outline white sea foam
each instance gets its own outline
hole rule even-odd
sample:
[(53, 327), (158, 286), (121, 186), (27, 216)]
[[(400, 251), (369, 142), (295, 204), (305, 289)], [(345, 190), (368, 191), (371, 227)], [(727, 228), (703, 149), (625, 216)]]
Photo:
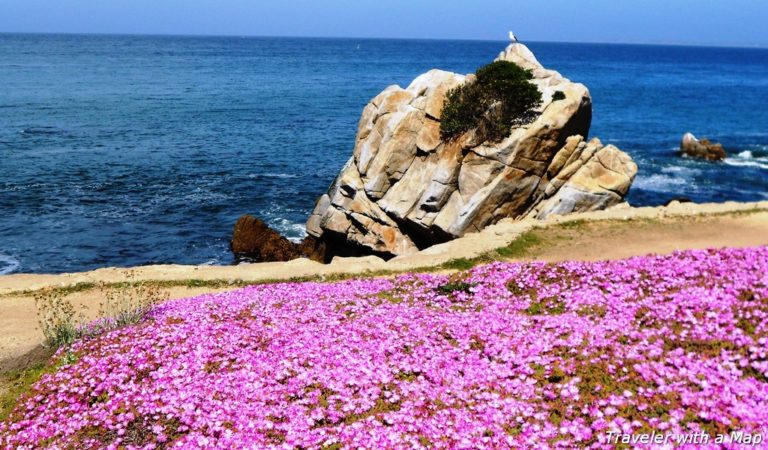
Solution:
[(703, 172), (699, 169), (685, 166), (675, 165), (677, 166), (669, 166), (661, 168), (661, 173), (668, 174), (676, 179), (683, 178), (683, 179), (700, 175)]
[(249, 178), (260, 178), (258, 177), (265, 178), (296, 178), (299, 176), (295, 174), (281, 173), (253, 173), (248, 175)]
[(665, 192), (678, 191), (680, 186), (685, 186), (689, 189), (695, 185), (692, 182), (684, 177), (661, 174), (655, 174), (648, 176), (638, 176), (633, 184), (634, 188), (657, 192)]
[(279, 232), (291, 241), (296, 242), (300, 242), (303, 238), (307, 236), (305, 225), (302, 223), (291, 222), (288, 219), (282, 218), (277, 220), (277, 223), (275, 227)]
[(751, 151), (747, 150), (739, 153), (736, 155), (740, 158), (748, 159), (753, 158), (753, 154)]
[(724, 161), (727, 165), (739, 167), (751, 167), (764, 169), (768, 169), (768, 162), (761, 162), (758, 160), (741, 160), (734, 158), (726, 158)]
[(0, 254), (0, 275), (10, 274), (17, 270), (20, 266), (20, 262), (16, 259), (8, 255)]
[(724, 161), (727, 165), (738, 167), (751, 167), (764, 169), (768, 169), (768, 156), (755, 156), (752, 150), (744, 150), (731, 157), (726, 158)]

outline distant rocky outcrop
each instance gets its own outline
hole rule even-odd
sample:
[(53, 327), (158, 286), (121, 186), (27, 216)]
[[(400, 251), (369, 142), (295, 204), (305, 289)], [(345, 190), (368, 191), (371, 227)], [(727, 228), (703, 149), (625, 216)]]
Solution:
[(711, 142), (707, 139), (698, 139), (691, 133), (686, 133), (683, 137), (680, 146), (680, 150), (681, 154), (691, 157), (713, 161), (720, 161), (725, 159), (727, 155), (722, 145), (718, 143)]
[(353, 154), (327, 192), (320, 197), (307, 223), (307, 233), (325, 246), (325, 260), (336, 254), (374, 254), (386, 257), (406, 254), (479, 230), (504, 218), (545, 217), (549, 215), (602, 209), (621, 202), (627, 193), (638, 168), (629, 156), (610, 144), (605, 146), (597, 139), (587, 140), (592, 114), (591, 99), (586, 86), (568, 80), (558, 73), (544, 68), (525, 45), (514, 42), (498, 58), (531, 70), (543, 101), (533, 122), (511, 128), (508, 136), (499, 143), (483, 141), (474, 129), (445, 143), (440, 136), (440, 120), (446, 93), (452, 88), (473, 80), (474, 76), (432, 70), (418, 77), (406, 88), (390, 86), (374, 98), (364, 109), (360, 120)]

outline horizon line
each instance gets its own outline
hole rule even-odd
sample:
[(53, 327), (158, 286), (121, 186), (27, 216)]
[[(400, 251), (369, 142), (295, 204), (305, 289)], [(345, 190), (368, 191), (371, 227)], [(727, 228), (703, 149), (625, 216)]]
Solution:
[[(382, 40), (441, 41), (472, 42), (509, 42), (509, 39), (461, 38), (392, 37), (328, 36), (267, 35), (245, 34), (191, 34), (169, 33), (144, 33), (122, 32), (67, 32), (47, 31), (43, 32), (35, 31), (0, 31), (0, 35), (57, 35), (80, 36), (123, 36), (146, 37), (180, 37), (199, 38), (203, 37), (214, 38), (264, 38), (307, 39)], [(719, 44), (700, 42), (659, 41), (660, 42), (616, 41), (571, 41), (534, 39), (519, 41), (523, 43), (578, 44), (605, 45), (667, 46), (673, 47), (733, 48), (738, 49), (768, 49), (768, 43), (762, 44), (757, 43), (749, 44), (743, 44), (731, 43)]]

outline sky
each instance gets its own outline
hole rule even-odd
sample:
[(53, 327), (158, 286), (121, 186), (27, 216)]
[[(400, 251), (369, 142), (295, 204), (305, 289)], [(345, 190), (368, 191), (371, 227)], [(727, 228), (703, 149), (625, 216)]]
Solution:
[(469, 1), (447, 0), (0, 0), (0, 32), (26, 32), (277, 36), (403, 38), (504, 40), (511, 29), (523, 40), (538, 41), (768, 46), (768, 0), (473, 0)]

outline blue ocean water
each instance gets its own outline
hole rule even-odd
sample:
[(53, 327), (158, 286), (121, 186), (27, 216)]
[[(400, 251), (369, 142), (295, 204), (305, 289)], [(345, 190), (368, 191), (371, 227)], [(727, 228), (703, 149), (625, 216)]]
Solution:
[[(81, 271), (104, 266), (130, 266), (154, 263), (227, 264), (233, 260), (227, 248), (233, 224), (244, 213), (254, 214), (292, 238), (303, 237), (303, 221), (351, 153), (359, 114), (367, 101), (391, 83), (404, 85), (431, 67), (467, 73), (490, 61), (505, 47), (505, 42), (275, 38), (36, 35), (0, 34), (0, 273)], [(528, 43), (542, 63), (589, 87), (595, 104), (592, 134), (629, 152), (641, 168), (628, 200), (635, 205), (654, 205), (682, 195), (697, 201), (760, 200), (768, 197), (768, 49), (752, 49), (541, 43)], [(723, 142), (732, 155), (726, 163), (713, 164), (678, 158), (673, 151), (686, 130)]]

